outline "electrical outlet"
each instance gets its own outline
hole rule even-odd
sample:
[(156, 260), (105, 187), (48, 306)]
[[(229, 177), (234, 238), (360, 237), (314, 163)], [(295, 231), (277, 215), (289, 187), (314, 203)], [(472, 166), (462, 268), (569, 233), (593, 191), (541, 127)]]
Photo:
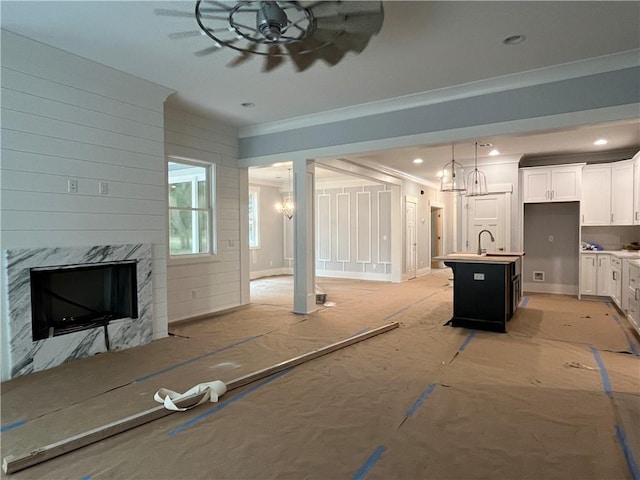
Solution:
[(108, 195), (108, 183), (103, 181), (99, 181), (101, 182), (98, 182), (98, 190), (100, 195)]
[(74, 179), (68, 179), (68, 183), (67, 188), (68, 193), (77, 193), (78, 191), (78, 181)]

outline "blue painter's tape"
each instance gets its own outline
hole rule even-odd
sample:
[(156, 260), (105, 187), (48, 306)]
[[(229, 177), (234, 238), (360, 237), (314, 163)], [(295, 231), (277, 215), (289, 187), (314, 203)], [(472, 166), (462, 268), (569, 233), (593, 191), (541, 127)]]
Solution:
[(465, 350), (465, 349), (468, 345), (477, 332), (475, 331), (473, 331), (469, 333), (469, 334), (458, 350), (459, 351), (461, 352)]
[(599, 368), (605, 393), (610, 397), (612, 396), (612, 389), (609, 377), (605, 366), (602, 360), (598, 351), (594, 347), (590, 347), (595, 360)]
[(435, 388), (437, 384), (433, 383), (428, 386), (407, 412), (406, 416), (410, 419), (418, 409), (424, 402), (428, 396), (432, 393)]
[(380, 445), (374, 451), (360, 468), (354, 475), (351, 480), (363, 480), (368, 473), (381, 457), (386, 450), (386, 446)]
[(625, 333), (629, 347), (632, 353), (636, 356), (640, 356), (640, 349), (636, 341), (624, 332), (624, 327), (618, 315), (614, 314), (612, 316), (616, 323), (622, 328), (623, 328), (623, 333)]
[(156, 376), (181, 367), (195, 362), (207, 357), (234, 347), (258, 338), (261, 335), (254, 336), (248, 337), (228, 345), (207, 353), (182, 362), (158, 371), (152, 373), (138, 378), (133, 381), (133, 383), (139, 383), (146, 380)]
[(519, 307), (522, 308), (526, 308), (527, 304), (528, 304), (529, 298), (528, 296), (524, 296), (521, 301)]
[(633, 455), (633, 453), (628, 444), (625, 433), (622, 427), (616, 424), (615, 428), (618, 441), (622, 449), (629, 468), (632, 475), (633, 480), (640, 480), (640, 471)]
[(168, 436), (173, 436), (200, 422), (201, 421), (210, 416), (225, 408), (231, 404), (243, 398), (254, 391), (271, 382), (281, 377), (290, 371), (293, 367), (273, 375), (258, 383), (227, 401), (219, 404), (200, 415), (168, 432)]
[(27, 423), (25, 420), (21, 420), (10, 424), (5, 425), (0, 427), (0, 433), (3, 433), (20, 427), (26, 424)]
[(91, 476), (85, 476), (80, 480), (91, 480)]

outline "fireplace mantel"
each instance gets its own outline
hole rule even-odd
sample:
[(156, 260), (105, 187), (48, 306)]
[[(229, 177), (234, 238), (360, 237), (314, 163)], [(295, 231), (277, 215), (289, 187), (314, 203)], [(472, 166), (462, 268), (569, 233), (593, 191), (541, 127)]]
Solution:
[(4, 250), (2, 256), (2, 290), (3, 294), (2, 331), (2, 349), (5, 353), (3, 360), (8, 368), (10, 378), (53, 367), (69, 361), (107, 351), (103, 326), (63, 335), (32, 341), (32, 332), (30, 278), (30, 268), (63, 267), (71, 265), (87, 265), (99, 263), (136, 260), (137, 266), (138, 319), (124, 318), (108, 324), (109, 350), (121, 350), (145, 344), (152, 340), (153, 316), (152, 305), (151, 246), (146, 243), (81, 247), (37, 248)]

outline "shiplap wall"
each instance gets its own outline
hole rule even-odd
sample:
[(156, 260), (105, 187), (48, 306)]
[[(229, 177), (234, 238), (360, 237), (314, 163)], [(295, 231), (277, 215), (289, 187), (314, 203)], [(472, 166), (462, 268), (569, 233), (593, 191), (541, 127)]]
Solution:
[(176, 156), (215, 164), (216, 175), (217, 253), (213, 258), (194, 261), (169, 260), (168, 269), (168, 322), (200, 316), (240, 305), (241, 299), (240, 250), (241, 246), (240, 227), (240, 202), (239, 171), (237, 165), (237, 131), (233, 128), (197, 114), (167, 107), (165, 111), (165, 149), (167, 157)]
[[(166, 204), (163, 103), (171, 90), (94, 62), (2, 30), (1, 36), (2, 72), (2, 114), (0, 179), (2, 226), (0, 240), (2, 249), (147, 243), (152, 245), (154, 338), (167, 335), (166, 282)], [(78, 193), (68, 193), (68, 180), (77, 180)], [(108, 194), (99, 194), (98, 182), (107, 182)]]

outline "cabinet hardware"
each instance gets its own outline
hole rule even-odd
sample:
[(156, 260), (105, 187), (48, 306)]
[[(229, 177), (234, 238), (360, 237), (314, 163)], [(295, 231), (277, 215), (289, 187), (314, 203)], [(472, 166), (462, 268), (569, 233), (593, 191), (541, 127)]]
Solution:
[(640, 294), (639, 296), (640, 290), (640, 289), (636, 288), (634, 294), (634, 300), (640, 300)]
[(613, 271), (612, 274), (613, 280), (617, 280), (617, 271)]

